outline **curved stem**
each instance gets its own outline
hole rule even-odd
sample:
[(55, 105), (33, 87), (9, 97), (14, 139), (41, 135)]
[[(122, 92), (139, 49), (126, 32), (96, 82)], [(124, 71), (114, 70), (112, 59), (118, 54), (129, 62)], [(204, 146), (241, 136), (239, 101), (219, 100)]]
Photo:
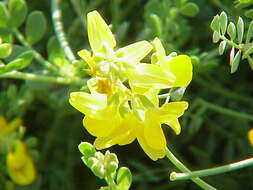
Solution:
[(194, 81), (195, 82), (199, 85), (206, 88), (208, 85), (208, 90), (210, 90), (216, 93), (220, 94), (224, 96), (235, 100), (240, 101), (247, 104), (248, 106), (249, 104), (253, 105), (253, 98), (252, 98), (248, 96), (243, 96), (234, 92), (214, 84), (211, 85), (209, 84), (213, 82), (211, 81), (207, 81), (201, 78), (195, 76)]
[(246, 167), (251, 166), (253, 165), (253, 158), (248, 158), (250, 159), (247, 159), (237, 162), (222, 166), (213, 168), (196, 171), (194, 171), (190, 173), (180, 173), (172, 172), (170, 176), (170, 180), (174, 181), (175, 180), (186, 180), (197, 177), (204, 177), (208, 176), (215, 175), (228, 172)]
[(44, 66), (50, 70), (55, 71), (57, 72), (57, 68), (52, 64), (43, 58), (37, 51), (33, 49), (30, 45), (25, 39), (23, 35), (16, 29), (14, 29), (13, 32), (16, 37), (20, 43), (30, 50), (31, 50), (35, 58), (40, 64)]
[(253, 121), (253, 115), (245, 113), (243, 113), (232, 110), (216, 105), (208, 102), (202, 99), (197, 99), (196, 101), (200, 104), (204, 105), (205, 106), (209, 109), (214, 110), (212, 111), (218, 112), (222, 114), (231, 116), (239, 118), (248, 120)]
[(68, 42), (67, 42), (63, 28), (63, 25), (61, 19), (62, 16), (61, 11), (59, 7), (59, 0), (51, 0), (52, 19), (53, 21), (54, 27), (56, 34), (58, 40), (61, 46), (64, 51), (66, 56), (70, 62), (72, 62), (76, 59), (70, 47)]
[(44, 75), (40, 75), (29, 73), (20, 72), (16, 71), (11, 71), (13, 72), (9, 72), (2, 74), (0, 74), (0, 78), (7, 78), (20, 79), (25, 80), (38, 81), (50, 83), (54, 83), (64, 85), (71, 85), (80, 86), (86, 83), (85, 82), (84, 80), (73, 79), (69, 78), (57, 77), (48, 76)]
[[(191, 173), (191, 172), (183, 163), (178, 160), (168, 148), (166, 148), (166, 155), (169, 160), (181, 171), (187, 173)], [(191, 180), (203, 189), (208, 190), (215, 190), (217, 189), (208, 184), (204, 181), (197, 177), (195, 178), (191, 178)]]

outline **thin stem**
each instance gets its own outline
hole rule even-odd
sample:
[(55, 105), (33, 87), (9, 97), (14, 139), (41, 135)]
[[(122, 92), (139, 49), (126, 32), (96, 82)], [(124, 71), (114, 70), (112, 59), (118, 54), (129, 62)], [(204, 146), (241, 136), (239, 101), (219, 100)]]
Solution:
[(111, 175), (110, 173), (106, 175), (106, 180), (109, 186), (114, 190), (119, 190), (117, 185), (115, 184), (114, 180)]
[(164, 99), (168, 97), (169, 95), (170, 97), (170, 93), (171, 92), (159, 95), (158, 96), (159, 99)]
[(187, 180), (193, 178), (199, 177), (203, 177), (220, 174), (247, 167), (253, 165), (253, 158), (248, 158), (250, 159), (247, 159), (237, 162), (222, 166), (213, 168), (196, 171), (194, 171), (190, 173), (180, 173), (172, 172), (170, 176), (170, 180), (174, 181), (175, 180)]
[(40, 75), (29, 73), (20, 72), (16, 71), (11, 71), (13, 72), (9, 72), (2, 74), (0, 74), (0, 78), (7, 78), (20, 79), (25, 80), (38, 81), (50, 83), (54, 83), (64, 85), (71, 85), (80, 86), (84, 84), (85, 84), (85, 82), (84, 80), (68, 78), (58, 77), (54, 77), (50, 76)]
[[(191, 173), (191, 172), (183, 163), (178, 160), (168, 148), (166, 148), (166, 155), (169, 160), (181, 171), (187, 173)], [(213, 190), (217, 189), (208, 184), (204, 181), (197, 177), (196, 178), (192, 178), (191, 180), (198, 185), (203, 189), (208, 190)]]
[(199, 103), (216, 112), (218, 112), (222, 114), (232, 116), (237, 118), (244, 119), (248, 120), (253, 121), (253, 115), (247, 114), (248, 113), (243, 113), (228, 109), (214, 104), (208, 102), (202, 99), (197, 99), (198, 103)]
[(243, 102), (247, 104), (249, 104), (253, 105), (253, 98), (247, 96), (243, 96), (232, 91), (228, 90), (217, 85), (210, 85), (208, 84), (212, 81), (207, 81), (203, 79), (196, 77), (195, 76), (194, 82), (195, 82), (203, 87), (207, 87), (208, 85), (208, 90), (210, 90), (214, 92), (230, 98)]
[(243, 47), (237, 44), (232, 41), (227, 39), (224, 35), (220, 35), (220, 39), (224, 40), (225, 42), (226, 40), (226, 43), (233, 47), (238, 48), (236, 49), (242, 50), (243, 48)]
[(72, 62), (76, 59), (70, 47), (68, 42), (67, 42), (63, 28), (63, 25), (61, 19), (62, 16), (61, 11), (59, 7), (59, 0), (51, 0), (51, 4), (52, 18), (57, 38), (61, 46), (64, 51), (66, 56), (70, 62)]
[(43, 58), (37, 51), (33, 49), (30, 45), (25, 39), (23, 35), (16, 29), (14, 29), (13, 32), (16, 37), (20, 43), (29, 49), (33, 53), (34, 57), (40, 64), (44, 66), (50, 70), (55, 71), (57, 71), (57, 68), (52, 64)]

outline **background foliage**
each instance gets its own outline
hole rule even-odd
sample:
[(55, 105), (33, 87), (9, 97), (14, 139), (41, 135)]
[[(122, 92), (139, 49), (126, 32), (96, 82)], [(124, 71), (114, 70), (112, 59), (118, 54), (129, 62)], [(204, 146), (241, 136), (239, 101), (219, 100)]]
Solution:
[[(227, 13), (229, 21), (237, 22), (238, 16), (242, 17), (247, 28), (250, 21), (250, 6), (236, 4), (229, 0), (222, 1), (218, 0), (137, 0), (133, 1), (113, 0), (62, 0), (60, 4), (65, 35), (74, 53), (83, 48), (88, 48), (88, 43), (85, 25), (85, 16), (89, 11), (97, 9), (111, 25), (120, 47), (142, 39), (151, 40), (156, 36), (161, 37), (168, 53), (174, 51), (191, 55), (194, 65), (194, 75), (193, 80), (187, 90), (183, 99), (189, 101), (190, 107), (181, 120), (182, 126), (182, 134), (178, 137), (165, 128), (169, 146), (173, 149), (181, 160), (193, 170), (206, 168), (224, 164), (252, 156), (252, 149), (247, 139), (247, 132), (253, 125), (253, 90), (252, 86), (253, 76), (252, 71), (246, 61), (242, 61), (236, 73), (230, 75), (229, 52), (225, 50), (224, 56), (219, 56), (218, 49), (212, 42), (212, 31), (209, 26), (214, 16), (222, 11)], [(68, 190), (74, 190), (78, 189), (93, 190), (104, 184), (98, 179), (83, 165), (77, 146), (82, 141), (92, 142), (93, 138), (84, 129), (82, 125), (82, 115), (70, 106), (68, 102), (69, 92), (80, 89), (78, 85), (66, 85), (9, 79), (5, 79), (0, 79), (0, 114), (11, 120), (17, 117), (22, 117), (27, 130), (26, 135), (37, 137), (39, 154), (36, 160), (36, 165), (39, 171), (36, 182), (28, 187), (19, 187), (15, 189), (45, 190), (53, 190), (57, 189)], [(71, 79), (71, 72), (83, 78), (88, 77), (79, 67), (83, 66), (80, 61), (77, 67), (69, 66), (69, 62), (55, 37), (55, 31), (52, 21), (51, 1), (39, 1), (27, 0), (29, 17), (25, 20), (31, 24), (20, 24), (19, 31), (26, 35), (26, 39), (45, 59), (61, 68), (59, 76)], [(165, 159), (155, 162), (151, 161), (135, 143), (122, 147), (114, 147), (109, 150), (116, 153), (121, 164), (129, 167), (133, 175), (133, 184), (132, 189), (141, 190), (151, 189), (155, 190), (176, 189), (198, 189), (191, 181), (168, 182), (168, 171), (176, 169)], [(251, 167), (234, 172), (206, 178), (207, 181), (219, 189), (253, 189), (253, 171)], [(10, 39), (13, 49), (13, 54), (3, 61), (9, 64), (13, 60), (17, 59), (21, 52), (27, 51), (17, 38)], [(24, 68), (23, 72), (43, 73), (43, 67), (39, 65), (37, 59), (28, 60), (29, 67)], [(32, 27), (36, 30), (36, 18), (43, 13), (40, 25), (44, 27), (41, 35), (38, 31), (29, 31)], [(39, 36), (31, 36), (35, 34)]]

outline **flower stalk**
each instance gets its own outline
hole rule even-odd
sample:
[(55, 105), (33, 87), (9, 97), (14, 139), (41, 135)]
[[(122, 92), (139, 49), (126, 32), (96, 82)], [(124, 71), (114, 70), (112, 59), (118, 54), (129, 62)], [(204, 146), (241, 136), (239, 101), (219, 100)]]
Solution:
[(247, 167), (252, 166), (253, 164), (253, 158), (249, 158), (249, 159), (242, 160), (237, 162), (228, 164), (223, 166), (207, 169), (196, 171), (189, 172), (185, 173), (180, 173), (172, 172), (170, 175), (170, 179), (171, 181), (180, 180), (186, 180), (198, 177), (205, 177), (209, 176), (216, 175), (232, 171)]

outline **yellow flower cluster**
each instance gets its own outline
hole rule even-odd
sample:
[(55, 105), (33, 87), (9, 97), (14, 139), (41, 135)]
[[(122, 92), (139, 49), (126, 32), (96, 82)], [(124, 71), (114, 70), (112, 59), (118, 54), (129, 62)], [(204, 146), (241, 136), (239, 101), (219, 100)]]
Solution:
[(36, 176), (36, 172), (34, 164), (32, 159), (27, 153), (26, 148), (23, 142), (21, 141), (17, 141), (15, 145), (15, 151), (7, 153), (7, 166), (8, 172), (11, 178), (14, 182), (15, 183), (19, 185), (27, 185), (33, 182)]
[[(36, 171), (33, 160), (32, 159), (28, 154), (26, 150), (25, 144), (21, 141), (19, 140), (15, 140), (13, 144), (13, 150), (8, 151), (7, 155), (6, 156), (7, 170), (10, 177), (15, 184), (20, 185), (27, 185), (33, 182), (36, 176)], [(8, 124), (4, 117), (0, 116), (0, 137), (6, 136), (11, 134), (12, 133), (21, 125), (21, 121), (20, 119), (16, 119), (11, 122)]]
[[(97, 137), (93, 145), (98, 149), (102, 149), (107, 148), (116, 144), (121, 145), (125, 145), (130, 143), (137, 139), (140, 145), (145, 152), (152, 160), (165, 157), (166, 139), (160, 124), (166, 124), (172, 128), (178, 135), (181, 130), (178, 119), (188, 107), (188, 103), (184, 101), (166, 103), (160, 105), (158, 97), (160, 90), (175, 87), (187, 86), (190, 82), (192, 78), (192, 68), (191, 59), (185, 55), (181, 55), (171, 54), (167, 56), (160, 40), (157, 37), (151, 44), (147, 41), (140, 41), (122, 48), (115, 50), (116, 42), (111, 30), (97, 11), (93, 11), (87, 14), (87, 23), (88, 37), (91, 48), (91, 53), (87, 50), (82, 50), (78, 52), (79, 56), (88, 64), (89, 68), (86, 71), (93, 77), (86, 83), (91, 93), (81, 92), (74, 92), (70, 94), (70, 104), (85, 115), (83, 122), (84, 126), (90, 134)], [(141, 62), (152, 50), (151, 63), (147, 63)]]

